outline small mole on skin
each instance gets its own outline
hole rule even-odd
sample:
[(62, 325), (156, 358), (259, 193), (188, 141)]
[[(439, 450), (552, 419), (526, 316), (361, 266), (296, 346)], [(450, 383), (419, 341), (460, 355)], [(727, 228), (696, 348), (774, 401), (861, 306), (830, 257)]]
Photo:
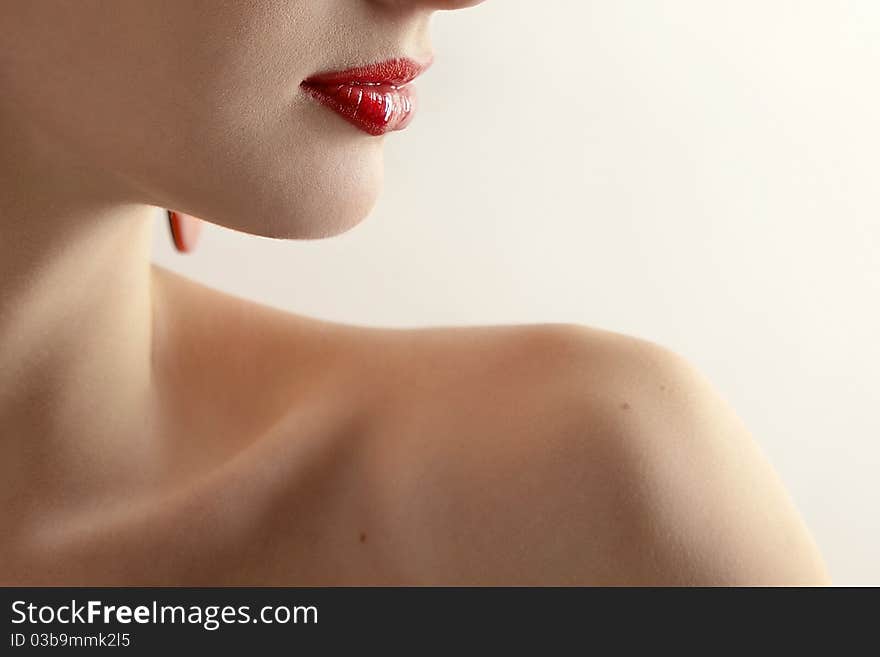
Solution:
[(666, 390), (666, 386), (661, 384), (660, 389), (664, 391)]
[(361, 532), (359, 536), (359, 539), (360, 543), (365, 543), (366, 541), (367, 536), (366, 533), (362, 532)]
[(620, 408), (624, 410), (630, 410), (631, 407), (629, 403), (624, 403), (620, 405)]

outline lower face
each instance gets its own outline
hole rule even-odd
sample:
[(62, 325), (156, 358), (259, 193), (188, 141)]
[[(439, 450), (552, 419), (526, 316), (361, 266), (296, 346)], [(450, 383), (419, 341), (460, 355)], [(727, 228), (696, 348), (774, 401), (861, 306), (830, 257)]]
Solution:
[(0, 74), (11, 86), (14, 116), (50, 136), (52, 142), (105, 176), (118, 199), (173, 209), (234, 229), (270, 237), (307, 239), (334, 236), (355, 226), (370, 212), (381, 189), (383, 133), (405, 127), (411, 119), (409, 87), (401, 79), (383, 79), (383, 67), (362, 67), (379, 62), (396, 62), (398, 78), (402, 61), (429, 61), (428, 10), (394, 10), (362, 0), (261, 0), (250, 2), (207, 0), (117, 0), (111, 7), (101, 0), (88, 0), (67, 4), (36, 0), (0, 9), (0, 20), (14, 20), (11, 40), (0, 46)]

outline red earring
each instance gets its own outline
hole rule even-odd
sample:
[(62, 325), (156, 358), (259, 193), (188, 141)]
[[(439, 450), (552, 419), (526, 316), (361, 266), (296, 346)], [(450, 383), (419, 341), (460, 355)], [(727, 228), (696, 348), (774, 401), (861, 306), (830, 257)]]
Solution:
[(193, 251), (198, 241), (202, 226), (202, 220), (187, 214), (171, 210), (167, 210), (169, 221), (169, 226), (175, 248), (178, 252), (187, 253)]

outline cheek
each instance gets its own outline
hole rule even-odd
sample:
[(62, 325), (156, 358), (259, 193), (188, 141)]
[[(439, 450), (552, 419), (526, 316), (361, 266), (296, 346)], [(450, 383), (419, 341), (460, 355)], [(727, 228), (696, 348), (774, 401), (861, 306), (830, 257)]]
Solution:
[[(211, 37), (178, 44), (180, 66), (170, 74), (176, 111), (163, 113), (169, 135), (181, 136), (159, 160), (182, 162), (181, 168), (159, 172), (170, 206), (229, 228), (270, 237), (316, 239), (344, 233), (364, 219), (372, 208), (382, 187), (382, 139), (367, 137), (313, 101), (298, 87), (301, 80), (318, 67), (313, 33), (336, 23), (323, 13), (334, 9), (337, 4), (262, 0), (254, 4), (232, 3), (225, 14), (213, 8), (198, 20)], [(311, 30), (296, 29), (298, 25), (309, 25)]]
[(383, 170), (382, 156), (384, 139), (367, 136), (313, 101), (299, 89), (298, 78), (286, 72), (277, 76), (235, 74), (227, 67), (227, 76), (196, 81), (181, 75), (155, 101), (142, 108), (138, 118), (129, 113), (122, 122), (131, 121), (125, 146), (110, 154), (128, 174), (140, 202), (176, 209), (229, 228), (268, 237), (309, 239), (334, 236), (353, 228), (369, 214), (381, 189)]
[(41, 82), (32, 106), (44, 113), (42, 121), (74, 155), (95, 169), (110, 173), (108, 191), (125, 200), (176, 209), (226, 227), (274, 238), (321, 238), (345, 232), (363, 220), (374, 205), (382, 184), (382, 138), (368, 137), (312, 101), (299, 88), (300, 80), (320, 65), (312, 60), (314, 43), (289, 25), (328, 25), (326, 17), (311, 15), (325, 4), (277, 2), (229, 3), (221, 12), (213, 2), (174, 3), (161, 0), (174, 21), (162, 22), (150, 3), (136, 4), (111, 28), (86, 21), (91, 31), (83, 43), (55, 42), (51, 55), (41, 56), (38, 47), (32, 59), (47, 64), (36, 73)]
[[(149, 159), (157, 165), (137, 175), (151, 195), (151, 204), (177, 209), (225, 227), (267, 237), (304, 239), (328, 237), (345, 232), (360, 223), (370, 212), (381, 190), (383, 174), (383, 139), (366, 136), (308, 99), (294, 97), (281, 104), (268, 103), (259, 114), (247, 113), (220, 117), (208, 115), (198, 124), (182, 129), (183, 141), (157, 145)], [(168, 130), (181, 130), (172, 124)]]

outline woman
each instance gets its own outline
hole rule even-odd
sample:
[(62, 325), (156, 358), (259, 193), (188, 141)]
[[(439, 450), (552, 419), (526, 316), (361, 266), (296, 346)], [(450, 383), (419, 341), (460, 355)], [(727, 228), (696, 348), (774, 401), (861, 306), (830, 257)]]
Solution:
[(475, 5), (473, 0), (262, 0), (258, 2), (175, 0), (58, 3), (38, 0), (0, 4), (0, 170), (0, 497), (0, 583), (11, 585), (638, 584), (820, 584), (828, 581), (821, 557), (782, 485), (733, 411), (689, 363), (656, 343), (575, 324), (379, 330), (289, 314), (212, 290), (150, 264), (150, 233), (156, 207), (173, 209), (177, 246), (189, 249), (196, 216), (233, 229), (277, 238), (310, 239), (339, 235), (364, 219), (379, 193), (383, 133), (405, 128), (413, 112), (410, 81), (431, 62), (428, 23), (431, 12)]

